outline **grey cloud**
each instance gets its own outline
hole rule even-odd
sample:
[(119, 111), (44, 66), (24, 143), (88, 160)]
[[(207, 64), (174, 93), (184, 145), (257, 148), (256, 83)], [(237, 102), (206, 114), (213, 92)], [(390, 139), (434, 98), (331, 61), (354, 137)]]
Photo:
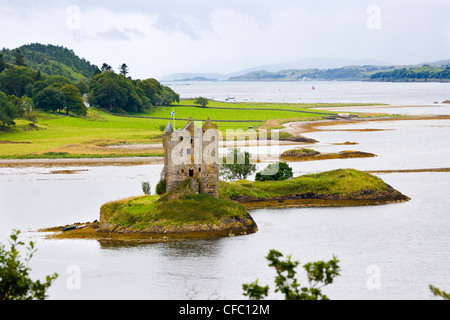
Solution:
[(111, 40), (131, 40), (131, 37), (123, 31), (122, 31), (115, 28), (113, 29), (111, 29), (104, 32), (97, 33), (97, 37), (98, 36), (104, 39)]
[(125, 28), (122, 30), (116, 29), (118, 28), (114, 28), (109, 30), (102, 32), (97, 33), (97, 36), (104, 39), (109, 40), (132, 40), (133, 37), (140, 37), (145, 36), (145, 34), (139, 30), (135, 29)]

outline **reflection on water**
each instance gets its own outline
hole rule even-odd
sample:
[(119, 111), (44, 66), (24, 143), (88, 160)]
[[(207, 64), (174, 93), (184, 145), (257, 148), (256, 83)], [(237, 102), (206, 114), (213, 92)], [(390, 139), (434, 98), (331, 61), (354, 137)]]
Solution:
[[(55, 271), (61, 275), (49, 291), (51, 299), (246, 299), (242, 295), (242, 284), (260, 279), (260, 283), (273, 285), (275, 273), (267, 265), (266, 257), (270, 249), (276, 249), (304, 263), (331, 259), (334, 254), (341, 260), (342, 274), (333, 285), (324, 291), (333, 299), (431, 299), (428, 284), (435, 284), (444, 290), (450, 288), (450, 253), (448, 249), (450, 224), (448, 209), (450, 205), (450, 173), (380, 174), (387, 183), (413, 199), (409, 202), (384, 206), (349, 208), (312, 208), (273, 210), (258, 210), (251, 213), (259, 227), (258, 233), (243, 237), (152, 244), (103, 242), (82, 240), (45, 240), (33, 232), (24, 235), (37, 241), (38, 252), (32, 262), (33, 277), (40, 278)], [(99, 209), (103, 203), (141, 194), (141, 181), (150, 181), (153, 191), (158, 181), (162, 166), (137, 166), (131, 167), (21, 168), (0, 169), (0, 236), (3, 243), (12, 229), (33, 230), (44, 227), (98, 219)], [(394, 129), (394, 131), (362, 132), (318, 132), (307, 135), (321, 142), (312, 147), (322, 152), (340, 151), (350, 146), (336, 146), (332, 144), (348, 141), (358, 142), (353, 150), (377, 153), (377, 158), (338, 160), (292, 163), (296, 175), (340, 168), (354, 168), (362, 170), (405, 169), (450, 167), (449, 137), (450, 133), (449, 120), (435, 121), (403, 121), (356, 124), (346, 128), (373, 128)], [(81, 269), (81, 290), (70, 290), (66, 284), (71, 274), (67, 271), (71, 265)], [(371, 290), (366, 286), (370, 276), (367, 272), (372, 265), (380, 269), (380, 290)], [(47, 174), (61, 169), (82, 170), (75, 174)]]
[(220, 255), (220, 239), (213, 239), (211, 240), (176, 241), (171, 241), (164, 243), (151, 243), (140, 241), (124, 241), (98, 240), (101, 249), (108, 250), (133, 250), (144, 251), (150, 248), (155, 248), (162, 251), (162, 255), (171, 258), (196, 258), (200, 257), (211, 258), (215, 258)]

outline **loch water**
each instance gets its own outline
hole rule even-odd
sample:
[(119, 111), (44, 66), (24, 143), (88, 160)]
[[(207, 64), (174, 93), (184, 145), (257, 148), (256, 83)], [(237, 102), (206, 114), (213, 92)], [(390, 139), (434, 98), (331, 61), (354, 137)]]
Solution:
[[(35, 241), (38, 251), (31, 262), (32, 276), (40, 279), (56, 271), (60, 276), (49, 291), (49, 299), (160, 299), (169, 300), (192, 299), (247, 299), (242, 294), (242, 284), (259, 280), (261, 284), (273, 285), (275, 274), (264, 258), (272, 248), (304, 263), (338, 257), (342, 271), (337, 281), (323, 291), (332, 299), (434, 299), (427, 287), (432, 284), (450, 292), (450, 233), (450, 196), (450, 172), (394, 173), (376, 175), (412, 199), (408, 202), (382, 206), (346, 208), (301, 208), (274, 210), (256, 210), (251, 213), (259, 227), (259, 233), (242, 237), (150, 244), (103, 242), (88, 240), (47, 240), (34, 231), (40, 228), (98, 220), (100, 206), (104, 203), (142, 194), (141, 181), (149, 181), (154, 191), (162, 168), (159, 164), (140, 166), (124, 166), (45, 168), (0, 168), (0, 242), (5, 243), (13, 228), (22, 230), (24, 238)], [(364, 123), (327, 128), (335, 131), (319, 131), (306, 135), (321, 142), (310, 147), (322, 152), (334, 152), (348, 149), (376, 153), (376, 158), (334, 160), (291, 163), (295, 176), (341, 168), (354, 168), (360, 170), (393, 170), (450, 168), (450, 120), (419, 120)], [(401, 100), (391, 101), (393, 94), (376, 96), (372, 102), (401, 104)], [(442, 84), (436, 84), (434, 94), (429, 95), (443, 100)], [(223, 90), (220, 83), (211, 83), (204, 93)], [(444, 105), (433, 105), (443, 115), (449, 109)], [(337, 131), (343, 129), (381, 129), (378, 131)], [(338, 146), (334, 144), (348, 141), (359, 143), (352, 146)], [(71, 174), (63, 174), (58, 170), (76, 170)], [(340, 83), (326, 83), (331, 87), (335, 85), (341, 87)], [(408, 91), (417, 92), (412, 83)], [(261, 84), (260, 92), (264, 92), (266, 84)], [(264, 98), (253, 93), (254, 100)], [(281, 82), (274, 87), (286, 88)], [(414, 112), (415, 108), (405, 108), (409, 112)], [(73, 281), (75, 275), (79, 275), (78, 282)], [(189, 89), (201, 85), (193, 83)], [(402, 97), (403, 86), (397, 97)], [(222, 96), (232, 95), (227, 90)], [(279, 297), (272, 292), (271, 298)]]

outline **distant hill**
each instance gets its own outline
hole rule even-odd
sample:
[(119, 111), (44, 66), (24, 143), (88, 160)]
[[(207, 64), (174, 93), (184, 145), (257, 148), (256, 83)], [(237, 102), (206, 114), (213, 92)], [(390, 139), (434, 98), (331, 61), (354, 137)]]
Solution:
[(288, 63), (267, 65), (253, 68), (229, 74), (212, 74), (192, 73), (176, 74), (162, 78), (163, 81), (205, 81), (205, 77), (209, 80), (232, 81), (296, 81), (311, 80), (334, 81), (449, 81), (448, 70), (450, 66), (450, 60), (444, 60), (405, 66), (401, 65), (392, 65), (386, 62), (375, 60), (356, 60), (321, 58), (310, 58)]
[(229, 81), (291, 81), (314, 80), (335, 81), (333, 80), (348, 81), (354, 81), (369, 80), (373, 73), (392, 70), (396, 68), (392, 66), (378, 66), (368, 65), (366, 66), (353, 66), (331, 69), (296, 69), (284, 70), (276, 72), (258, 71), (252, 72), (241, 76), (229, 78)]
[(378, 66), (374, 65), (354, 66), (348, 66), (339, 68), (327, 69), (294, 69), (278, 71), (279, 72), (257, 71), (252, 72), (239, 76), (230, 78), (229, 81), (292, 81), (311, 80), (334, 81), (400, 81), (404, 82), (421, 81), (450, 81), (450, 65), (447, 60), (437, 62), (412, 66)]
[(19, 49), (24, 55), (26, 65), (32, 69), (39, 70), (43, 73), (50, 75), (61, 75), (69, 78), (74, 81), (91, 78), (95, 71), (99, 68), (83, 58), (80, 58), (71, 50), (61, 46), (45, 45), (37, 43), (32, 43), (34, 44), (24, 45), (15, 49), (2, 49), (1, 52), (3, 53), (5, 62), (11, 64), (15, 63), (16, 50)]
[(424, 65), (406, 68), (402, 68), (387, 72), (381, 72), (371, 75), (370, 80), (373, 81), (396, 82), (450, 82), (450, 62), (445, 65), (440, 65), (436, 64), (424, 64)]

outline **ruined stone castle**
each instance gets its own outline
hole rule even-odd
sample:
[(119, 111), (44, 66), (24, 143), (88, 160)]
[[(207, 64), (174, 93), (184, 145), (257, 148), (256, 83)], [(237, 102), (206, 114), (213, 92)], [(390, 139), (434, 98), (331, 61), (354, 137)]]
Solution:
[(174, 131), (170, 121), (163, 135), (164, 155), (164, 174), (166, 182), (166, 193), (174, 190), (190, 177), (190, 191), (194, 194), (208, 194), (219, 199), (219, 151), (218, 147), (219, 143), (219, 133), (216, 125), (208, 118), (204, 124), (199, 128), (190, 117), (187, 124), (183, 129)]

